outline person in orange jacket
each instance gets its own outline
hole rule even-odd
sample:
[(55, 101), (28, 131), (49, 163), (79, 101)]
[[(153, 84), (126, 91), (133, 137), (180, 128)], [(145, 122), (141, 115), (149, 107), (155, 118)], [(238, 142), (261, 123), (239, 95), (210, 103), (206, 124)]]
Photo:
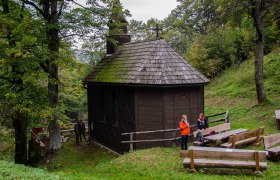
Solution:
[(190, 133), (190, 127), (187, 117), (187, 115), (182, 115), (182, 120), (181, 118), (180, 124), (181, 140), (181, 149), (183, 150), (187, 150), (188, 137)]

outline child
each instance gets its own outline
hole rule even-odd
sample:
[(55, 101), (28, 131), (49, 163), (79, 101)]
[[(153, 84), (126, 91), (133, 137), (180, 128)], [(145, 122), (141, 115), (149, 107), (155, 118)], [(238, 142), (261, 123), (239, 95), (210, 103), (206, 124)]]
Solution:
[(200, 113), (198, 118), (197, 125), (198, 129), (200, 129), (200, 130), (208, 128), (208, 122), (207, 118), (204, 117), (203, 113)]
[(182, 120), (181, 118), (180, 124), (181, 140), (181, 149), (183, 150), (187, 150), (188, 137), (190, 133), (190, 127), (187, 117), (187, 115), (182, 115)]

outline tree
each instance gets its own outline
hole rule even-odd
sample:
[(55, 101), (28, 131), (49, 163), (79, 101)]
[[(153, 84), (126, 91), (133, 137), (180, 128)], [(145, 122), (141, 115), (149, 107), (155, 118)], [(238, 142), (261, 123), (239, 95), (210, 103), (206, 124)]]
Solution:
[(258, 103), (262, 103), (266, 100), (266, 96), (264, 86), (263, 69), (264, 49), (264, 17), (266, 12), (265, 7), (265, 1), (263, 0), (250, 0), (252, 12), (251, 13), (256, 31), (255, 53), (255, 80), (256, 88)]
[[(60, 80), (59, 82), (58, 71), (59, 69), (58, 64), (60, 57), (61, 39), (72, 41), (68, 39), (75, 36), (86, 38), (89, 40), (98, 39), (105, 34), (99, 33), (104, 31), (104, 20), (108, 11), (105, 6), (107, 1), (103, 0), (104, 5), (100, 6), (98, 1), (88, 1), (90, 7), (85, 7), (81, 5), (76, 1), (72, 0), (64, 1), (66, 0), (44, 0), (40, 1), (32, 0), (23, 0), (21, 1), (36, 11), (35, 15), (39, 13), (39, 18), (43, 18), (45, 27), (44, 31), (46, 38), (45, 42), (48, 48), (49, 54), (40, 65), (43, 70), (48, 74), (48, 87), (49, 105), (52, 110), (52, 118), (49, 124), (50, 144), (50, 148), (53, 150), (57, 150), (61, 148), (60, 137), (60, 128), (58, 124), (59, 116), (59, 96), (58, 98)], [(83, 8), (70, 8), (70, 2), (76, 5)], [(102, 29), (100, 32), (97, 30)], [(72, 40), (76, 38), (72, 38)]]
[[(27, 162), (27, 150), (26, 145), (27, 139), (26, 134), (27, 126), (27, 122), (26, 118), (24, 114), (20, 109), (16, 109), (14, 112), (13, 121), (13, 126), (15, 130), (15, 141), (16, 145), (15, 150), (15, 163), (24, 164), (28, 163)], [(11, 77), (7, 77), (4, 79), (8, 80), (13, 88), (13, 92), (17, 94), (20, 94), (23, 90), (23, 81), (21, 77), (23, 74), (23, 72), (20, 66), (18, 55), (14, 53), (10, 53), (7, 57), (10, 62), (11, 73)], [(16, 46), (16, 42), (14, 38), (12, 36), (12, 30), (13, 30), (11, 26), (5, 26), (6, 35), (5, 39), (7, 40), (8, 44), (8, 48), (13, 48)], [(2, 0), (3, 14), (6, 16), (10, 16), (11, 18), (10, 12), (10, 8), (8, 0)], [(4, 78), (4, 76), (1, 77)]]
[[(255, 80), (257, 96), (258, 103), (260, 104), (266, 101), (266, 97), (264, 85), (263, 64), (264, 57), (265, 39), (265, 26), (264, 21), (265, 17), (269, 12), (280, 8), (280, 4), (279, 0), (252, 0), (248, 1), (250, 2), (246, 1), (240, 4), (244, 7), (248, 9), (249, 9), (249, 13), (253, 19), (255, 29), (256, 33), (255, 48)], [(279, 8), (274, 8), (277, 7)]]
[[(1, 91), (0, 96), (1, 101), (0, 103), (1, 109), (5, 106), (5, 118), (11, 119), (15, 132), (15, 163), (26, 164), (27, 162), (27, 131), (28, 125), (31, 116), (39, 114), (38, 111), (43, 103), (45, 97), (40, 84), (37, 80), (40, 76), (40, 68), (38, 72), (40, 54), (45, 50), (40, 44), (39, 22), (37, 20), (33, 20), (29, 12), (22, 9), (18, 3), (13, 1), (3, 0), (0, 3), (4, 10), (0, 12), (0, 57), (1, 61), (0, 76)], [(39, 106), (37, 101), (41, 101)], [(37, 95), (41, 92), (40, 96)]]

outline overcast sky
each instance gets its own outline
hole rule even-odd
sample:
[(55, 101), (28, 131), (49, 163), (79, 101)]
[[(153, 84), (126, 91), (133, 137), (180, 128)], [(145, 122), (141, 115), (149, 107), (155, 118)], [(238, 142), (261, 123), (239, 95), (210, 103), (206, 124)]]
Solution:
[[(128, 20), (133, 19), (137, 20), (141, 20), (145, 22), (149, 19), (154, 18), (158, 18), (156, 19), (162, 20), (168, 16), (171, 12), (178, 4), (179, 3), (175, 1), (177, 0), (120, 0), (120, 1), (124, 8), (125, 9), (129, 10), (132, 16), (128, 18)], [(78, 2), (83, 5), (86, 6), (86, 0), (80, 0), (76, 2)]]
[(124, 8), (129, 10), (132, 16), (128, 19), (132, 19), (141, 20), (145, 22), (149, 19), (152, 18), (158, 18), (156, 19), (162, 20), (168, 16), (171, 12), (178, 4), (175, 0), (120, 0)]

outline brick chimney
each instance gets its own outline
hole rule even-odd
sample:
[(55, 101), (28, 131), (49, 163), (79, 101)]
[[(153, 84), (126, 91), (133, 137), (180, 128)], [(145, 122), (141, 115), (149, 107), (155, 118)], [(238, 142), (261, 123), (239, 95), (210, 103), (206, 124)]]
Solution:
[[(127, 34), (128, 30), (127, 29), (128, 23), (125, 18), (123, 13), (122, 11), (117, 13), (112, 13), (109, 19), (108, 25), (109, 27), (109, 34), (107, 37), (106, 44), (107, 50), (107, 54), (114, 54), (114, 53), (116, 50), (118, 45), (122, 45), (123, 44), (131, 41), (130, 35)], [(119, 0), (116, 0), (115, 5), (114, 3), (113, 8), (120, 8), (121, 6)]]

